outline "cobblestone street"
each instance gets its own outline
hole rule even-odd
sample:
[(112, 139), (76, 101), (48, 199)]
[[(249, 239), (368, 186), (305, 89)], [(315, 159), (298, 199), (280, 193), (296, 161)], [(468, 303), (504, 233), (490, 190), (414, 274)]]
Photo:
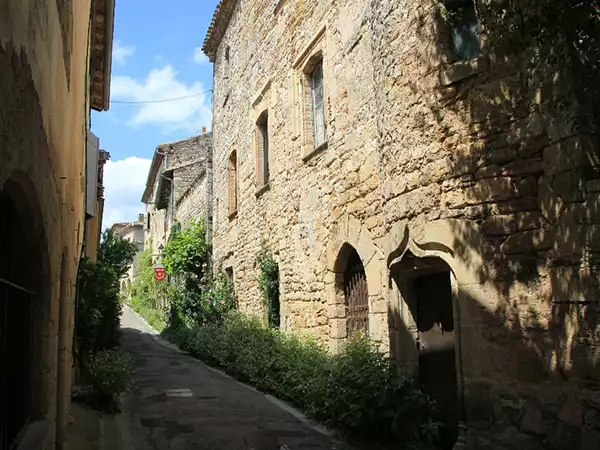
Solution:
[(321, 450), (340, 449), (333, 441), (300, 421), (262, 394), (246, 387), (227, 377), (208, 368), (194, 359), (158, 342), (147, 325), (126, 308), (122, 317), (123, 347), (133, 355), (134, 367), (132, 375), (134, 386), (132, 410), (142, 426), (145, 443), (155, 449), (191, 450), (196, 449), (242, 450), (317, 449)]

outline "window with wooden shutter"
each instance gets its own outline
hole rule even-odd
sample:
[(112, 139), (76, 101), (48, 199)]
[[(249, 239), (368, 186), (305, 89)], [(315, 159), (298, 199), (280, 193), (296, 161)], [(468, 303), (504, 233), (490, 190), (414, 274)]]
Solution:
[(264, 111), (260, 116), (257, 122), (256, 137), (257, 185), (259, 188), (269, 184), (269, 144), (268, 121), (268, 112)]
[(314, 131), (314, 147), (317, 148), (324, 144), (327, 140), (326, 133), (325, 108), (324, 98), (323, 75), (323, 66), (322, 61), (319, 61), (310, 76), (310, 85), (312, 101), (313, 133)]
[(237, 153), (235, 149), (231, 154), (229, 158), (228, 173), (228, 193), (229, 215), (231, 219), (237, 212), (238, 192), (237, 167)]

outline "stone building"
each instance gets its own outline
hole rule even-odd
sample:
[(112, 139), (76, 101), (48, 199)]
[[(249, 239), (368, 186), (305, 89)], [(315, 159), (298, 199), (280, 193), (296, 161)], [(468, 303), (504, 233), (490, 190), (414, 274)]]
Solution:
[(133, 283), (137, 276), (136, 268), (139, 267), (138, 262), (139, 257), (145, 246), (145, 214), (140, 214), (137, 222), (128, 222), (116, 223), (110, 228), (116, 235), (136, 245), (137, 251), (133, 263), (126, 274), (120, 279), (120, 292), (122, 296), (129, 296), (132, 283)]
[(110, 153), (100, 148), (99, 139), (90, 131), (88, 131), (87, 151), (86, 196), (86, 215), (84, 252), (86, 257), (92, 261), (96, 261), (97, 255), (101, 240), (104, 205), (104, 167), (106, 163), (110, 158)]
[(213, 246), (215, 259), (233, 272), (241, 309), (265, 316), (258, 283), (257, 254), (265, 244), (277, 258), (280, 270), (281, 328), (288, 330), (310, 330), (336, 350), (353, 330), (363, 330), (386, 349), (399, 366), (416, 373), (423, 389), (436, 398), (446, 420), (446, 448), (599, 448), (600, 380), (600, 346), (598, 273), (600, 262), (600, 162), (594, 97), (577, 78), (585, 63), (580, 45), (568, 40), (569, 28), (548, 22), (547, 17), (570, 17), (570, 6), (553, 16), (526, 7), (516, 10), (501, 1), (406, 1), (221, 0), (202, 48), (214, 65), (214, 149)]
[[(167, 243), (170, 235), (172, 224), (176, 221), (183, 223), (202, 217), (210, 224), (212, 219), (212, 133), (207, 133), (205, 127), (202, 134), (180, 141), (159, 145), (155, 150), (142, 199), (146, 206), (146, 227), (145, 246), (152, 245), (152, 254), (154, 258), (158, 258)], [(210, 233), (209, 225), (206, 232)]]
[(108, 108), (114, 10), (114, 0), (66, 0), (41, 2), (34, 0), (3, 0), (0, 4), (0, 355), (3, 364), (0, 379), (0, 449), (64, 449), (71, 392), (71, 379), (75, 289), (78, 265), (85, 239), (86, 198), (86, 144), (90, 121), (90, 108), (100, 111)]

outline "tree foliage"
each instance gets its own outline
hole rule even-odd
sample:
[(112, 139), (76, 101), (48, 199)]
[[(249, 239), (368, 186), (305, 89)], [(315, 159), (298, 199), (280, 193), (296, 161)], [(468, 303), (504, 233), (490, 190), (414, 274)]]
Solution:
[(127, 273), (133, 262), (135, 256), (137, 252), (137, 248), (135, 244), (128, 241), (115, 234), (113, 230), (108, 229), (103, 232), (102, 239), (98, 253), (98, 261), (106, 266), (114, 269), (119, 279)]
[(198, 281), (202, 279), (206, 271), (209, 260), (210, 251), (210, 247), (206, 240), (206, 228), (204, 220), (199, 219), (183, 226), (178, 222), (174, 223), (170, 239), (165, 249), (163, 262), (168, 273), (176, 277), (193, 278)]

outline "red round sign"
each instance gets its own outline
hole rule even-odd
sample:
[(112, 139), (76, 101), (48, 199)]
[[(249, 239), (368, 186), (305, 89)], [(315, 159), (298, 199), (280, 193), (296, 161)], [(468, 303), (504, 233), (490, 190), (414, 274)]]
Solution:
[(155, 267), (155, 279), (158, 281), (162, 281), (165, 279), (166, 275), (165, 268), (163, 267)]

